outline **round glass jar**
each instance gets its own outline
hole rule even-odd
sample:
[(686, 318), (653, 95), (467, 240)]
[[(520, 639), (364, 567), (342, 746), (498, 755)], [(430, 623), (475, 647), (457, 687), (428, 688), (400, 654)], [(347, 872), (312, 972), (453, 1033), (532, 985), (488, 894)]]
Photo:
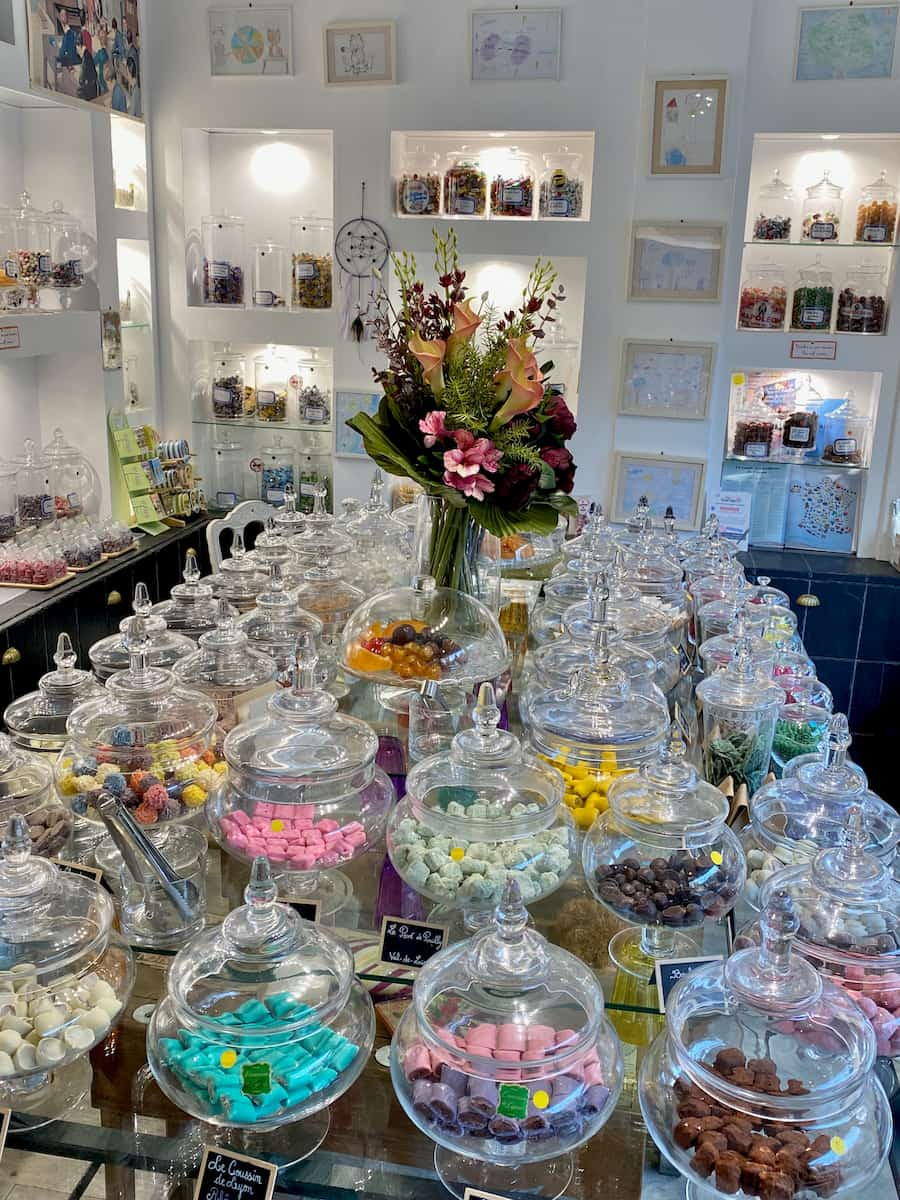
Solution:
[(39, 453), (33, 440), (29, 438), (24, 441), (24, 455), (16, 470), (16, 500), (18, 523), (20, 527), (34, 527), (43, 525), (55, 519), (54, 495), (56, 490), (51, 465), (48, 460)]
[(95, 517), (99, 515), (102, 498), (102, 487), (98, 473), (90, 462), (77, 447), (67, 442), (63, 430), (58, 427), (53, 430), (52, 440), (44, 447), (43, 454), (50, 466), (50, 474), (54, 484), (54, 508), (57, 519), (86, 515)]
[(297, 604), (305, 611), (314, 615), (322, 624), (320, 638), (323, 645), (331, 648), (332, 656), (337, 652), (341, 636), (350, 617), (365, 600), (365, 592), (345, 581), (340, 571), (332, 565), (330, 552), (323, 546), (318, 553), (316, 562), (303, 570), (300, 582), (294, 591)]
[(208, 581), (202, 579), (197, 560), (197, 551), (190, 547), (186, 552), (184, 569), (182, 574), (183, 582), (172, 587), (169, 599), (152, 606), (151, 615), (163, 618), (168, 629), (185, 636), (196, 642), (200, 635), (215, 629), (217, 616), (217, 605), (212, 588)]
[(388, 853), (397, 872), (412, 889), (447, 910), (462, 908), (468, 928), (474, 928), (500, 899), (509, 878), (517, 879), (524, 904), (540, 900), (560, 888), (575, 864), (576, 840), (574, 825), (563, 804), (562, 776), (511, 733), (498, 728), (500, 716), (491, 684), (483, 684), (472, 712), (473, 728), (456, 733), (448, 750), (422, 759), (408, 772), (405, 797), (392, 812), (387, 835)]
[(243, 534), (237, 530), (234, 535), (228, 558), (222, 560), (219, 571), (209, 576), (206, 581), (212, 589), (215, 597), (225, 599), (241, 613), (249, 612), (255, 605), (257, 595), (265, 588), (268, 577), (258, 561), (251, 558), (244, 546)]
[(741, 614), (739, 612), (730, 632), (712, 637), (699, 644), (698, 653), (704, 677), (709, 677), (726, 667), (732, 662), (736, 648), (742, 642), (746, 642), (754, 670), (765, 677), (771, 677), (776, 659), (776, 650), (775, 646), (759, 637), (748, 636), (740, 621)]
[[(270, 1133), (258, 1143), (264, 1154), (277, 1127), (302, 1121), (326, 1108), (353, 1084), (366, 1064), (374, 1041), (374, 1012), (368, 992), (354, 976), (353, 956), (344, 943), (320, 926), (301, 919), (291, 908), (277, 902), (277, 890), (265, 857), (254, 860), (244, 904), (228, 914), (221, 926), (200, 933), (179, 952), (169, 968), (167, 994), (153, 1012), (147, 1035), (147, 1061), (160, 1088), (175, 1105), (197, 1119), (213, 1125)], [(328, 1122), (292, 1129), (291, 1162), (310, 1154), (326, 1135)]]
[(732, 591), (724, 594), (721, 598), (705, 602), (698, 608), (695, 620), (695, 637), (699, 647), (706, 642), (727, 634), (733, 629), (736, 620), (740, 614), (743, 601), (742, 592)]
[(588, 601), (592, 590), (600, 577), (603, 567), (602, 561), (590, 554), (581, 554), (567, 565), (566, 570), (545, 583), (542, 596), (538, 600), (529, 620), (529, 629), (532, 640), (538, 646), (542, 646), (563, 635), (566, 629), (565, 618), (569, 610), (575, 605)]
[(539, 214), (541, 218), (563, 219), (567, 218), (578, 219), (583, 215), (584, 182), (581, 172), (583, 155), (569, 150), (567, 146), (563, 146), (559, 151), (543, 155), (544, 165), (539, 184)]
[(342, 560), (350, 554), (353, 546), (351, 539), (339, 529), (337, 520), (327, 509), (328, 488), (324, 482), (316, 482), (312, 485), (313, 497), (312, 510), (303, 513), (303, 526), (298, 535), (290, 540), (290, 549), (306, 567), (317, 562), (320, 551), (325, 549), (332, 560)]
[(534, 171), (531, 158), (516, 147), (510, 147), (504, 158), (503, 169), (497, 171), (491, 182), (490, 193), (490, 214), (492, 218), (532, 218), (534, 214), (535, 184)]
[(297, 495), (294, 484), (285, 484), (284, 491), (284, 500), (282, 505), (273, 517), (275, 525), (285, 539), (292, 538), (302, 532), (306, 525), (306, 519), (305, 515), (297, 511), (296, 501)]
[(244, 307), (245, 299), (245, 223), (242, 217), (223, 214), (204, 215), (201, 224), (203, 259), (202, 288), (202, 301), (204, 305)]
[[(814, 263), (807, 268), (799, 270), (797, 275), (798, 281), (793, 291), (791, 317), (791, 330), (825, 331), (830, 330), (834, 300), (833, 272), (823, 264), (821, 257), (817, 257)], [(784, 445), (791, 444), (783, 425), (782, 436)]]
[(718, 789), (703, 781), (694, 767), (685, 760), (686, 746), (677, 724), (672, 725), (667, 745), (660, 750), (658, 760), (645, 763), (637, 773), (613, 782), (609, 790), (609, 809), (592, 825), (583, 842), (584, 875), (595, 898), (631, 927), (614, 935), (609, 944), (610, 959), (621, 969), (646, 981), (657, 959), (689, 956), (697, 950), (696, 940), (680, 932), (723, 918), (734, 906), (747, 878), (745, 857), (738, 838), (726, 824), (730, 802)]
[(224, 754), (229, 766), (228, 783), (208, 812), (210, 827), (221, 847), (240, 861), (248, 862), (265, 853), (291, 895), (319, 899), (324, 915), (338, 911), (353, 895), (352, 883), (337, 869), (380, 843), (395, 794), (388, 776), (375, 764), (379, 738), (364, 721), (338, 713), (335, 699), (316, 685), (317, 655), (309, 634), (298, 637), (293, 688), (280, 690), (268, 700), (266, 715), (238, 725), (225, 739)]
[(785, 321), (787, 300), (785, 272), (782, 264), (771, 262), (760, 262), (749, 267), (741, 283), (738, 317), (738, 328), (754, 330), (783, 330)]
[[(136, 585), (132, 607), (134, 613), (143, 619), (142, 631), (149, 643), (146, 654), (148, 664), (153, 667), (168, 668), (194, 651), (196, 645), (188, 636), (169, 630), (163, 617), (154, 613), (146, 583), (141, 582)], [(96, 677), (102, 682), (109, 680), (115, 673), (123, 671), (132, 666), (132, 655), (128, 639), (131, 618), (126, 618), (119, 624), (119, 633), (100, 640), (89, 648), (89, 657)]]
[(268, 573), (270, 566), (277, 563), (284, 569), (286, 564), (291, 561), (292, 557), (288, 545), (288, 541), (275, 523), (274, 517), (268, 516), (265, 522), (265, 526), (257, 537), (253, 550), (248, 555), (260, 568)]
[(485, 217), (487, 205), (487, 177), (478, 162), (476, 155), (465, 146), (450, 155), (450, 165), (444, 174), (443, 189), (443, 205), (444, 215), (450, 217)]
[(771, 679), (761, 675), (754, 661), (751, 639), (744, 637), (736, 643), (731, 662), (720, 671), (702, 680), (695, 689), (700, 710), (703, 768), (706, 780), (716, 786), (730, 775), (735, 787), (745, 784), (751, 796), (759, 788), (768, 772), (776, 719), (783, 701), (783, 692)]
[(90, 671), (76, 669), (77, 658), (68, 634), (60, 633), (54, 658), (58, 669), (41, 676), (36, 691), (22, 695), (8, 706), (2, 717), (14, 743), (23, 749), (56, 754), (61, 750), (66, 738), (66, 721), (73, 708), (84, 700), (94, 698), (104, 693), (101, 685)]
[[(311, 634), (318, 642), (325, 627), (320, 619), (300, 606), (294, 593), (285, 589), (280, 565), (274, 562), (269, 569), (269, 580), (265, 589), (257, 595), (255, 608), (240, 617), (238, 625), (251, 644), (274, 661), (276, 669), (275, 680), (281, 686), (290, 686), (295, 664), (297, 638), (303, 634)], [(317, 682), (324, 683), (328, 678), (328, 670), (321, 670)]]
[(897, 189), (888, 183), (886, 171), (882, 170), (878, 179), (862, 188), (856, 214), (855, 240), (859, 243), (868, 244), (893, 244), (897, 220)]
[(50, 250), (50, 233), (48, 216), (32, 204), (30, 194), (25, 190), (21, 195), (16, 217), (18, 234), (18, 249), (19, 261), (18, 280), (26, 289), (28, 308), (39, 309), (39, 289), (49, 285), (52, 278), (52, 266)]
[(818, 755), (824, 745), (832, 712), (832, 707), (813, 703), (804, 698), (793, 698), (781, 707), (776, 724), (772, 752), (773, 762), (780, 772), (784, 770), (785, 764), (799, 756), (811, 754)]
[[(736, 951), (726, 961), (706, 964), (683, 978), (669, 994), (666, 1031), (655, 1040), (641, 1066), (638, 1090), (642, 1114), (655, 1143), (677, 1170), (711, 1195), (790, 1196), (830, 1197), (858, 1191), (878, 1174), (890, 1143), (891, 1118), (887, 1098), (874, 1075), (875, 1037), (863, 1014), (843, 990), (824, 980), (792, 948), (799, 924), (790, 898), (780, 894), (761, 916), (761, 945)], [(713, 1128), (708, 1116), (714, 1112), (722, 1124)]]
[(803, 206), (801, 240), (822, 243), (835, 243), (839, 240), (842, 209), (843, 188), (831, 181), (830, 172), (826, 170), (818, 183), (806, 189), (806, 198)]
[(81, 287), (84, 281), (81, 253), (84, 240), (79, 219), (65, 210), (60, 200), (56, 200), (47, 214), (50, 234), (51, 286), (57, 289), (67, 290)]
[(126, 623), (123, 638), (130, 662), (128, 669), (113, 674), (106, 682), (103, 695), (75, 706), (67, 721), (67, 739), (55, 766), (57, 792), (81, 820), (75, 832), (87, 841), (101, 839), (106, 831), (92, 803), (104, 789), (121, 800), (140, 824), (148, 826), (174, 820), (187, 820), (200, 816), (208, 798), (218, 792), (226, 768), (212, 750), (217, 712), (215, 704), (200, 692), (178, 687), (172, 672), (150, 664), (151, 643), (143, 616), (135, 616)]
[(86, 1055), (112, 1030), (129, 999), (134, 981), (134, 964), (129, 948), (113, 927), (113, 901), (96, 883), (81, 876), (63, 872), (47, 860), (33, 855), (25, 817), (15, 815), (6, 824), (0, 860), (0, 1000), (3, 1010), (0, 1058), (0, 1105), (49, 1119), (63, 1116), (82, 1101), (90, 1086), (91, 1072)]
[(436, 953), (418, 973), (411, 1002), (400, 1021), (391, 1044), (391, 1077), (397, 1096), (413, 1124), (436, 1143), (435, 1166), (439, 1177), (456, 1196), (467, 1183), (507, 1194), (519, 1190), (554, 1196), (566, 1190), (573, 1172), (572, 1152), (601, 1128), (615, 1107), (623, 1082), (623, 1064), (618, 1040), (605, 1016), (602, 988), (590, 968), (531, 929), (516, 881), (510, 880), (492, 922), (469, 939)]
[(412, 574), (413, 562), (406, 543), (397, 535), (397, 526), (384, 500), (384, 479), (381, 469), (377, 468), (373, 476), (369, 499), (343, 526), (343, 530), (353, 543), (354, 550), (348, 561), (348, 568), (353, 570), (352, 580), (367, 597), (386, 590), (396, 581)]
[(748, 586), (746, 599), (747, 603), (759, 606), (764, 605), (776, 605), (787, 608), (790, 604), (790, 599), (787, 593), (771, 585), (770, 577), (763, 575), (757, 575), (757, 584), (752, 584)]
[(53, 788), (53, 771), (47, 759), (17, 746), (4, 734), (0, 734), (0, 827), (6, 828), (11, 817), (18, 814), (26, 818), (26, 831), (30, 839), (32, 853), (44, 857), (57, 857), (68, 841), (73, 825), (71, 812), (56, 800)]
[(403, 156), (402, 172), (396, 182), (396, 212), (402, 216), (437, 216), (440, 211), (442, 179), (438, 167), (439, 155), (426, 150), (424, 146), (415, 146)]
[(797, 615), (790, 609), (777, 604), (757, 605), (747, 600), (744, 606), (742, 614), (745, 620), (748, 633), (776, 646), (785, 643), (790, 649), (793, 644), (797, 629)]
[(791, 231), (791, 213), (794, 203), (793, 189), (780, 177), (780, 170), (776, 168), (770, 181), (760, 187), (758, 194), (757, 215), (753, 221), (752, 241), (777, 242), (789, 242)]
[(333, 306), (333, 222), (329, 219), (315, 216), (307, 217), (299, 216), (290, 220), (292, 285), (291, 304), (293, 310), (316, 309), (327, 309)]
[(253, 267), (252, 286), (252, 304), (254, 309), (284, 309), (287, 302), (287, 246), (270, 240), (253, 245), (252, 258)]
[(876, 263), (860, 263), (848, 268), (838, 296), (836, 326), (836, 332), (880, 334), (885, 332), (887, 316), (887, 287), (884, 267)]
[(211, 364), (211, 374), (210, 395), (213, 419), (218, 420), (240, 419), (251, 414), (255, 409), (255, 402), (249, 403), (248, 393), (255, 398), (254, 389), (248, 386), (246, 375), (246, 359), (243, 353), (231, 351), (227, 344), (223, 351), (214, 357)]
[(850, 391), (844, 404), (834, 411), (823, 417), (824, 432), (823, 436), (824, 446), (822, 454), (823, 462), (860, 466), (868, 463), (872, 430), (872, 418), (857, 407)]

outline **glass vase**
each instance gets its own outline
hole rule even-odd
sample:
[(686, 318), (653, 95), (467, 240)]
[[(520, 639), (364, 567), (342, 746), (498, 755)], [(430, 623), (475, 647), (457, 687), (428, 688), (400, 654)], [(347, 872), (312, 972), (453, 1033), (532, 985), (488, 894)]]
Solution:
[(415, 562), (418, 573), (432, 575), (438, 587), (452, 588), (479, 599), (496, 613), (499, 604), (500, 552), (498, 539), (487, 532), (473, 520), (467, 505), (455, 503), (441, 496), (423, 495), (419, 497), (415, 541)]

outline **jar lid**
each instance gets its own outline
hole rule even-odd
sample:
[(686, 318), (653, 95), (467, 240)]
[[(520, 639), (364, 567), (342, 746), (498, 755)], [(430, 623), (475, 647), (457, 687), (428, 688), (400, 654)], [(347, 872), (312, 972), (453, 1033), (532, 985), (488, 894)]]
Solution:
[(419, 972), (413, 994), (419, 1030), (426, 1045), (455, 1061), (463, 1060), (469, 1074), (488, 1080), (508, 1079), (508, 1062), (494, 1056), (496, 1043), (481, 1040), (482, 1032), (509, 1036), (516, 1052), (516, 1079), (553, 1077), (580, 1061), (597, 1044), (604, 1012), (603, 994), (594, 972), (573, 955), (550, 943), (529, 924), (528, 913), (522, 902), (518, 881), (508, 880), (492, 921), (467, 940), (456, 943), (434, 955)]
[[(264, 1047), (314, 1025), (327, 1025), (345, 1008), (354, 978), (353, 956), (347, 946), (322, 926), (302, 919), (289, 907), (277, 902), (278, 891), (267, 858), (255, 858), (242, 905), (227, 915), (221, 925), (198, 934), (175, 956), (169, 971), (168, 988), (179, 1018), (192, 1030), (203, 1030), (213, 1042), (223, 1041), (223, 1031), (234, 1048)], [(242, 1027), (239, 1016), (223, 1030), (222, 1014), (230, 1011), (234, 997), (249, 996), (270, 1018), (261, 1030), (259, 1021)], [(264, 1005), (257, 994), (262, 984), (272, 1001)]]
[(833, 696), (828, 687), (814, 676), (797, 676), (782, 674), (775, 677), (775, 681), (785, 694), (785, 704), (790, 705), (812, 706), (828, 711), (829, 717), (833, 711)]
[(302, 582), (293, 590), (297, 603), (306, 607), (329, 621), (345, 622), (350, 615), (366, 598), (362, 590), (348, 583), (332, 563), (331, 547), (324, 542), (316, 550), (313, 563), (302, 572)]
[(564, 636), (537, 648), (534, 653), (534, 662), (539, 678), (550, 681), (551, 686), (562, 686), (568, 683), (574, 671), (585, 664), (602, 626), (606, 625), (611, 664), (625, 673), (629, 681), (644, 679), (652, 680), (659, 664), (653, 655), (626, 641), (609, 619), (609, 591), (601, 574), (590, 591), (586, 612), (584, 605), (572, 605), (563, 615)]
[(17, 217), (20, 221), (37, 220), (47, 221), (48, 214), (34, 205), (29, 192), (26, 190), (20, 194), (19, 201), (19, 206), (16, 213)]
[(753, 639), (745, 635), (737, 639), (733, 648), (732, 659), (723, 669), (701, 681), (695, 690), (702, 704), (711, 704), (740, 709), (772, 708), (774, 714), (783, 704), (783, 691), (768, 678), (760, 674), (754, 655)]
[(296, 510), (296, 493), (293, 483), (286, 483), (283, 490), (284, 499), (282, 507), (277, 511), (273, 519), (276, 527), (285, 537), (292, 537), (302, 531), (306, 523), (306, 516)]
[(818, 199), (823, 198), (840, 200), (844, 189), (839, 185), (835, 184), (830, 177), (830, 171), (825, 170), (822, 178), (818, 183), (811, 186), (806, 189), (806, 194), (809, 199)]
[(823, 757), (817, 761), (805, 764), (799, 768), (796, 777), (797, 786), (809, 793), (826, 798), (839, 799), (848, 803), (861, 796), (867, 789), (866, 777), (859, 768), (847, 761), (847, 752), (852, 742), (847, 717), (842, 713), (836, 713), (831, 718)]
[(198, 563), (196, 550), (189, 548), (186, 553), (184, 568), (182, 574), (183, 583), (172, 586), (170, 595), (173, 600), (194, 601), (213, 599), (213, 590), (207, 582), (203, 581)]
[(879, 178), (864, 186), (861, 190), (862, 195), (869, 199), (880, 199), (891, 200), (897, 197), (897, 189), (887, 181), (887, 174), (886, 170), (882, 169), (879, 174)]
[(357, 542), (370, 543), (382, 541), (390, 542), (392, 548), (396, 545), (397, 539), (396, 525), (384, 500), (384, 477), (380, 468), (376, 468), (373, 477), (368, 501), (362, 505), (356, 515), (349, 520), (344, 527), (347, 534)]
[(15, 811), (15, 806), (20, 803), (30, 811), (30, 802), (53, 786), (53, 773), (49, 763), (42, 758), (16, 746), (7, 735), (0, 733), (0, 807), (7, 812)]
[(226, 687), (239, 693), (250, 690), (274, 678), (277, 668), (273, 659), (252, 647), (246, 632), (237, 622), (237, 612), (224, 598), (218, 601), (216, 628), (200, 636), (198, 649), (178, 664), (175, 673), (178, 680), (201, 689)]
[(321, 549), (325, 548), (333, 559), (349, 554), (353, 547), (352, 540), (339, 530), (333, 515), (327, 512), (326, 504), (327, 490), (325, 484), (320, 482), (314, 486), (313, 511), (305, 516), (304, 528), (300, 532), (290, 543), (291, 550), (305, 559), (315, 559)]
[(228, 558), (222, 560), (219, 570), (221, 574), (230, 577), (235, 575), (254, 576), (260, 574), (260, 568), (257, 562), (250, 557), (244, 543), (243, 533), (238, 530), (234, 535)]
[[(833, 277), (833, 273), (829, 267), (824, 264), (820, 255), (817, 255), (813, 263), (806, 267), (799, 269), (798, 273), (802, 282), (817, 282), (825, 284), (830, 283)], [(800, 403), (810, 403), (811, 401), (804, 400)]]
[(782, 179), (779, 168), (775, 168), (771, 180), (760, 188), (760, 195), (773, 199), (780, 199), (787, 201), (791, 199), (793, 194), (793, 188)]
[[(134, 614), (141, 619), (141, 636), (148, 639), (148, 659), (154, 666), (169, 667), (187, 655), (193, 653), (195, 646), (189, 637), (168, 629), (165, 619), (158, 611), (154, 612), (146, 584), (140, 582), (136, 585), (132, 607)], [(133, 618), (124, 618), (119, 625), (119, 633), (100, 640), (89, 648), (89, 658), (96, 672), (102, 676), (124, 670), (131, 664), (131, 651), (129, 647), (128, 632), (132, 627)]]
[(82, 451), (67, 441), (64, 432), (61, 427), (56, 427), (50, 442), (44, 446), (43, 451), (45, 458), (55, 465), (72, 461), (81, 462), (86, 461)]
[(746, 590), (746, 603), (760, 605), (772, 604), (781, 607), (789, 607), (790, 599), (787, 593), (771, 585), (770, 577), (763, 575), (757, 575), (757, 584), (749, 586)]
[(257, 537), (252, 554), (256, 560), (260, 560), (266, 568), (271, 562), (286, 562), (290, 556), (287, 540), (271, 515), (267, 520), (264, 528)]

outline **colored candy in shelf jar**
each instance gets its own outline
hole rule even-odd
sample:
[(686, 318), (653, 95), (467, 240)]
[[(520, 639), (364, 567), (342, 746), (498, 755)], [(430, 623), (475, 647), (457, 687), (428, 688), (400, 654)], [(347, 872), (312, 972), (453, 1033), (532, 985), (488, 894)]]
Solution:
[(768, 458), (771, 452), (774, 432), (774, 423), (765, 420), (749, 418), (738, 420), (735, 427), (732, 445), (732, 454), (755, 458)]
[(334, 866), (350, 860), (364, 851), (368, 840), (364, 826), (359, 821), (339, 822), (329, 818), (316, 819), (316, 807), (312, 804), (277, 804), (259, 801), (250, 815), (241, 807), (220, 818), (219, 827), (226, 847), (234, 853), (251, 857), (262, 853), (274, 864), (283, 864), (287, 870), (305, 871)]
[(753, 286), (746, 284), (741, 288), (739, 307), (739, 327), (747, 329), (772, 330), (783, 329), (786, 312), (787, 294), (784, 284), (774, 283), (770, 286)]
[(333, 243), (332, 224), (330, 220), (316, 217), (296, 217), (291, 219), (292, 273), (292, 307), (304, 309), (329, 309), (333, 302), (333, 258), (332, 253)]
[(202, 218), (203, 264), (202, 287), (202, 301), (204, 305), (243, 306), (245, 277), (244, 266), (244, 222), (242, 218), (223, 214), (214, 214)]
[(420, 172), (403, 172), (397, 183), (397, 204), (398, 212), (403, 215), (436, 215), (440, 212), (441, 189), (441, 175), (435, 171)]
[(491, 215), (499, 217), (531, 217), (533, 213), (534, 181), (532, 176), (525, 174), (519, 176), (499, 174), (491, 182)]
[(444, 178), (444, 211), (446, 216), (472, 216), (481, 217), (485, 215), (487, 202), (487, 179), (485, 174), (469, 154), (458, 154), (453, 157), (453, 164), (446, 172)]
[(222, 260), (212, 261), (204, 258), (203, 267), (203, 297), (205, 305), (244, 306), (244, 279), (242, 267)]
[(581, 178), (560, 166), (551, 169), (541, 180), (539, 188), (539, 213), (542, 218), (580, 218), (582, 214), (584, 185)]
[(793, 199), (793, 189), (781, 179), (780, 170), (775, 169), (772, 179), (758, 190), (758, 214), (754, 221), (752, 237), (754, 241), (790, 241), (791, 219), (789, 212)]
[(862, 189), (856, 216), (855, 240), (862, 243), (889, 244), (893, 243), (895, 234), (897, 214), (897, 190), (886, 181), (886, 171), (882, 170), (877, 180)]
[(831, 181), (829, 171), (825, 170), (821, 181), (807, 189), (803, 212), (801, 240), (817, 242), (835, 242), (839, 240), (842, 209), (842, 200), (843, 188)]
[(598, 815), (606, 811), (608, 807), (608, 790), (611, 783), (617, 778), (635, 773), (633, 768), (618, 768), (615, 751), (604, 751), (601, 755), (600, 769), (593, 769), (584, 764), (574, 763), (562, 755), (551, 757), (541, 754), (543, 760), (560, 771), (565, 784), (564, 801), (571, 812), (580, 831), (589, 829)]

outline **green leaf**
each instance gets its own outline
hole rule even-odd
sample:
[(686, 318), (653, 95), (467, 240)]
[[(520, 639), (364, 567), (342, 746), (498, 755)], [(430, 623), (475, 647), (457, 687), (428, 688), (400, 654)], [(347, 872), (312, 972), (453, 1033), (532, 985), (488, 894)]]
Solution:
[(540, 503), (532, 504), (529, 509), (517, 512), (510, 512), (490, 501), (470, 502), (469, 507), (473, 520), (484, 529), (498, 537), (503, 537), (518, 532), (533, 532), (541, 534), (550, 534), (556, 529), (558, 522), (558, 515), (555, 508), (548, 504)]
[(577, 517), (579, 513), (577, 502), (571, 496), (561, 492), (556, 492), (547, 498), (547, 503), (553, 507), (558, 513), (568, 516)]
[(542, 462), (540, 477), (538, 485), (541, 490), (551, 491), (555, 488), (556, 482), (556, 477), (554, 469), (546, 463)]
[(432, 494), (442, 496), (457, 505), (464, 503), (464, 499), (457, 489), (450, 488), (417, 470), (401, 450), (397, 447), (378, 422), (366, 413), (359, 413), (347, 420), (346, 424), (362, 436), (367, 454), (384, 470), (393, 475), (412, 479)]

